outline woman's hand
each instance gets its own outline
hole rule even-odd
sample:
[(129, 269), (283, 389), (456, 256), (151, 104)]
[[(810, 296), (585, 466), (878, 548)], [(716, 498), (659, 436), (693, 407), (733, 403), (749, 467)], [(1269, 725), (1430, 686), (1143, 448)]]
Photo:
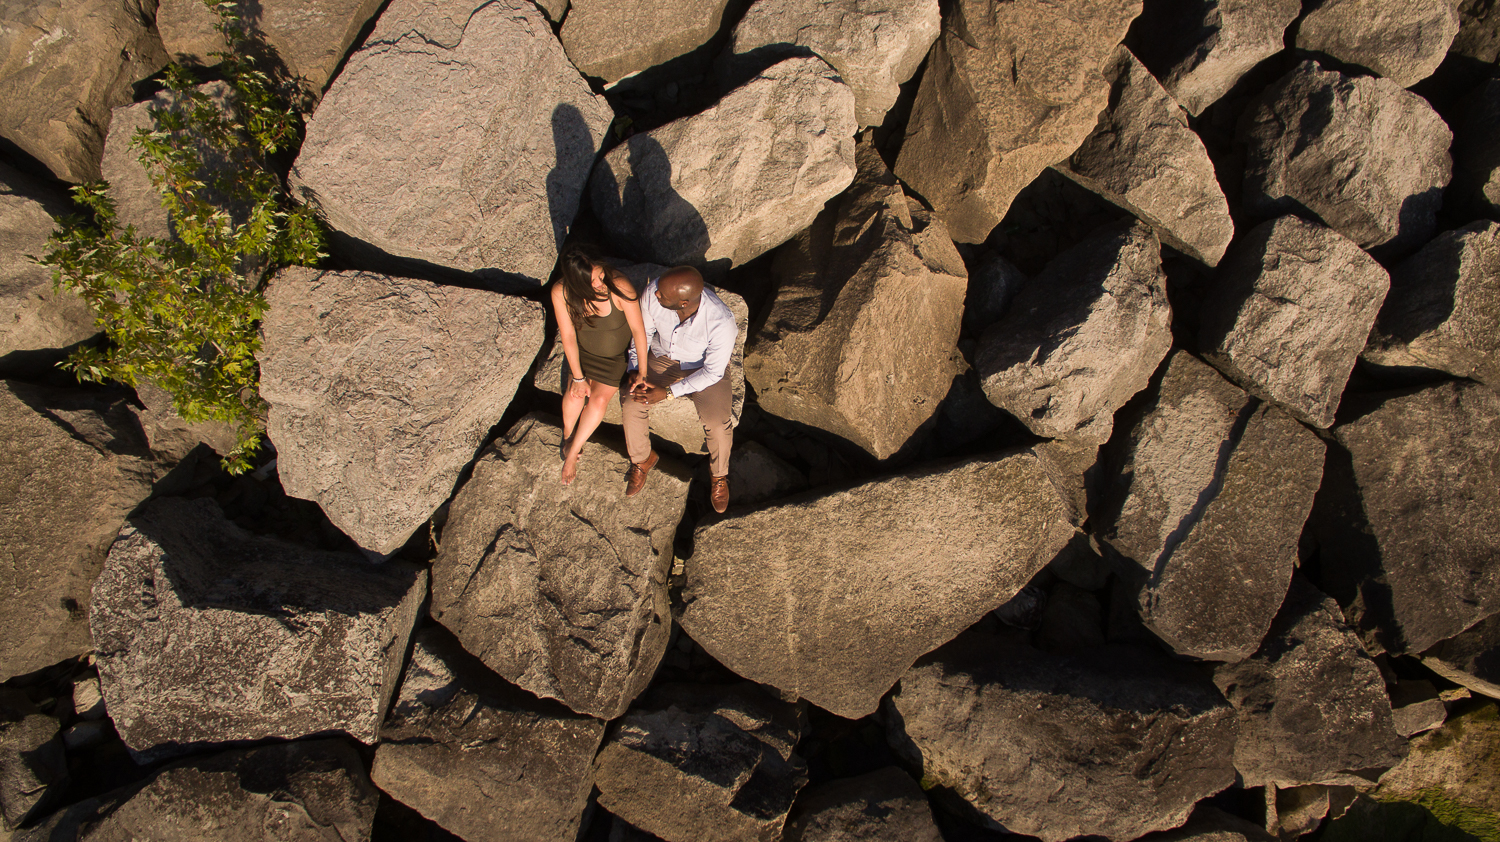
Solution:
[(572, 397), (579, 398), (585, 398), (589, 393), (589, 385), (587, 379), (576, 379), (571, 382), (569, 389), (569, 393)]

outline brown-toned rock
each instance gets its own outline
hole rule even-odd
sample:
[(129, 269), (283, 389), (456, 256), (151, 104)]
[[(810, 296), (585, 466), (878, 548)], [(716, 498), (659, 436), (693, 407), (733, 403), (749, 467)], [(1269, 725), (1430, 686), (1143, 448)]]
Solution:
[(1443, 60), (1459, 29), (1459, 19), (1452, 0), (1410, 0), (1395, 4), (1377, 0), (1317, 0), (1299, 23), (1295, 46), (1300, 50), (1326, 54), (1344, 63), (1363, 67), (1404, 87), (1409, 87), (1431, 75)]
[(1421, 654), (1423, 664), (1445, 678), (1481, 694), (1500, 700), (1500, 614), (1493, 614), (1459, 634), (1435, 645)]
[(585, 75), (600, 78), (607, 84), (690, 52), (709, 41), (719, 29), (728, 0), (573, 0), (558, 35), (573, 64)]
[(57, 718), (42, 714), (19, 689), (3, 688), (0, 692), (0, 816), (4, 830), (11, 830), (43, 814), (62, 797), (70, 782), (67, 761), (59, 734), (60, 725)]
[(1189, 113), (1197, 116), (1232, 89), (1241, 78), (1261, 62), (1284, 49), (1284, 32), (1301, 12), (1300, 0), (1177, 0), (1173, 2), (1149, 2), (1132, 28), (1127, 44), (1146, 63), (1172, 97)]
[(64, 195), (55, 188), (0, 163), (0, 307), (0, 366), (6, 375), (29, 372), (15, 370), (25, 366), (18, 360), (4, 359), (8, 354), (67, 347), (98, 333), (90, 307), (72, 292), (54, 290), (51, 270), (33, 262), (27, 255), (45, 256), (49, 237), (56, 229), (55, 217), (72, 211)]
[(1451, 190), (1466, 209), (1493, 216), (1500, 214), (1500, 79), (1489, 79), (1462, 102), (1460, 112), (1453, 120), (1454, 142), (1453, 146), (1454, 174)]
[(943, 842), (923, 789), (910, 776), (897, 767), (889, 766), (851, 778), (844, 778), (809, 787), (800, 794), (783, 834), (784, 842)]

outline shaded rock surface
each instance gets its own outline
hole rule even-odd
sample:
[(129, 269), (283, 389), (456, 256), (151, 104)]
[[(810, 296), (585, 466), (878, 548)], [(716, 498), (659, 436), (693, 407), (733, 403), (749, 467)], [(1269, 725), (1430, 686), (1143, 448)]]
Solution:
[(606, 84), (688, 53), (707, 42), (719, 29), (728, 0), (573, 0), (558, 35), (572, 63), (585, 75), (602, 78)]
[(984, 331), (975, 354), (976, 367), (989, 400), (1012, 414), (1038, 436), (1074, 438), (1096, 444), (1109, 440), (1114, 412), (1144, 387), (1171, 345), (1171, 315), (1156, 237), (1144, 223), (1122, 223), (1106, 227), (1055, 259), (1015, 297), (1003, 318)]
[(578, 476), (570, 487), (559, 484), (561, 430), (554, 420), (530, 414), (484, 452), (452, 504), (433, 571), (432, 617), (454, 632), (464, 646), (502, 676), (536, 695), (560, 700), (574, 710), (609, 720), (619, 716), (650, 680), (667, 646), (672, 614), (666, 588), (675, 531), (684, 514), (688, 480), (682, 468), (665, 459), (650, 474), (640, 495), (623, 498), (623, 478), (629, 461), (620, 445), (597, 433), (582, 451)]
[(1229, 92), (1248, 71), (1284, 48), (1284, 32), (1302, 11), (1299, 0), (1191, 0), (1187, 2), (1147, 2), (1126, 43), (1155, 74), (1169, 94), (1188, 112), (1196, 116)]
[(367, 551), (391, 555), (451, 494), (460, 472), (471, 462), (481, 441), (502, 415), (542, 343), (543, 311), (538, 304), (511, 296), (382, 275), (291, 267), (279, 273), (265, 293), (269, 307), (261, 326), (261, 394), (270, 404), (267, 430), (278, 451), (278, 469), (287, 494), (317, 502), (335, 524)]
[(1421, 654), (1423, 664), (1448, 680), (1500, 701), (1500, 614), (1493, 614), (1460, 634), (1439, 643)]
[(199, 743), (302, 736), (336, 729), (371, 744), (398, 679), (407, 641), (426, 593), (426, 573), (398, 561), (375, 567), (354, 555), (311, 550), (250, 534), (226, 520), (214, 501), (167, 498), (153, 501), (122, 530), (94, 587), (90, 619), (103, 694), (117, 731), (136, 756), (147, 762)]
[(49, 805), (56, 802), (69, 783), (68, 769), (59, 732), (59, 720), (38, 711), (21, 692), (7, 688), (0, 691), (0, 815), (8, 831), (45, 812)]
[(1323, 225), (1290, 215), (1258, 225), (1242, 238), (1219, 271), (1201, 309), (1200, 345), (1206, 358), (1246, 389), (1281, 406), (1298, 419), (1320, 428), (1331, 427), (1342, 393), (1391, 283), (1386, 271), (1353, 242)]
[[(591, 205), (616, 251), (635, 259), (667, 265), (690, 264), (740, 265), (781, 244), (810, 225), (826, 201), (843, 191), (854, 178), (854, 95), (831, 67), (817, 57), (794, 57), (775, 64), (701, 112), (632, 137), (608, 152), (595, 167), (590, 186)], [(746, 132), (746, 126), (764, 126), (764, 131)], [(723, 155), (726, 145), (735, 148), (735, 155)]]
[(753, 440), (735, 444), (731, 455), (729, 472), (736, 505), (752, 506), (804, 489), (808, 484), (808, 476), (760, 443)]
[(961, 364), (956, 348), (967, 284), (965, 266), (941, 222), (907, 198), (870, 143), (862, 143), (857, 150), (859, 178), (812, 227), (779, 251), (773, 268), (778, 289), (746, 357), (746, 377), (755, 388), (760, 406), (775, 415), (822, 429), (851, 441), (880, 460), (895, 454), (934, 413), (948, 392)]
[(683, 589), (682, 627), (713, 656), (738, 674), (804, 698), (838, 715), (855, 719), (875, 711), (881, 697), (919, 655), (937, 647), (1010, 598), (1061, 549), (1073, 532), (1063, 503), (1034, 453), (1024, 451), (996, 458), (981, 458), (878, 480), (819, 497), (808, 497), (710, 523), (697, 529)]
[(1402, 87), (1408, 87), (1432, 74), (1442, 61), (1459, 30), (1459, 19), (1452, 0), (1415, 0), (1395, 4), (1372, 0), (1318, 0), (1299, 23), (1296, 41), (1297, 49), (1326, 54), (1342, 62), (1366, 68)]
[(56, 228), (54, 217), (71, 211), (64, 194), (54, 188), (0, 163), (0, 261), (0, 305), (5, 309), (0, 318), (0, 367), (11, 368), (4, 356), (13, 352), (65, 347), (88, 338), (98, 331), (87, 303), (73, 293), (54, 291), (50, 270), (32, 262), (26, 255), (43, 256), (47, 251), (47, 240)]
[(1491, 216), (1500, 215), (1500, 139), (1500, 79), (1490, 79), (1464, 101), (1462, 112), (1451, 123), (1455, 135), (1453, 147), (1454, 173), (1451, 190), (1466, 209)]
[(179, 416), (172, 396), (155, 383), (143, 380), (135, 388), (137, 399), (143, 407), (137, 415), (153, 455), (164, 463), (174, 465), (185, 459), (200, 443), (206, 444), (221, 455), (231, 452), (238, 442), (238, 431), (235, 425), (227, 422), (212, 420), (189, 422)]
[(1431, 682), (1424, 680), (1400, 680), (1390, 690), (1393, 726), (1397, 733), (1406, 738), (1441, 726), (1447, 717), (1447, 709), (1437, 690)]
[(1475, 707), (1452, 718), (1441, 728), (1415, 739), (1405, 760), (1380, 778), (1379, 785), (1372, 794), (1376, 798), (1411, 798), (1435, 790), (1443, 797), (1464, 807), (1500, 817), (1500, 717), (1494, 703)]
[(1138, 842), (1273, 842), (1277, 839), (1258, 826), (1239, 817), (1205, 805), (1194, 810), (1191, 818), (1181, 828), (1149, 834), (1141, 838)]
[(1028, 281), (1027, 276), (1006, 258), (993, 252), (987, 252), (970, 273), (968, 291), (964, 306), (963, 323), (967, 331), (977, 334), (1001, 318), (1014, 298)]
[(921, 660), (904, 677), (885, 708), (889, 738), (899, 754), (922, 767), (924, 778), (952, 789), (1011, 833), (1032, 834), (1053, 842), (1089, 833), (1122, 840), (1183, 824), (1195, 803), (1235, 782), (1230, 757), (1237, 734), (1233, 712), (1201, 671), (1144, 648), (1112, 644), (1065, 658), (1049, 657), (1023, 644), (971, 632)]
[(298, 198), (316, 207), (335, 232), (353, 240), (343, 244), (366, 264), (388, 256), (470, 273), (497, 284), (535, 287), (545, 282), (555, 265), (559, 244), (571, 225), (594, 157), (613, 115), (606, 102), (591, 91), (569, 62), (542, 13), (528, 0), (393, 0), (363, 46), (351, 55), (311, 119), (289, 181)]
[(889, 766), (879, 770), (855, 777), (836, 780), (806, 788), (799, 797), (781, 838), (790, 842), (943, 842), (924, 793), (916, 781), (897, 767)]

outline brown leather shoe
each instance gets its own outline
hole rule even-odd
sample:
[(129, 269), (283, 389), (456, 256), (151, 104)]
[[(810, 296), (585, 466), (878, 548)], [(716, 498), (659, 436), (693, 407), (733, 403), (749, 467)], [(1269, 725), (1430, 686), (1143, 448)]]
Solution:
[(653, 450), (643, 463), (631, 463), (626, 474), (627, 485), (625, 496), (632, 497), (639, 493), (643, 487), (648, 475), (659, 459), (659, 455)]
[(716, 477), (711, 477), (710, 486), (710, 498), (712, 505), (716, 512), (723, 513), (727, 510), (729, 499), (729, 486), (728, 475)]

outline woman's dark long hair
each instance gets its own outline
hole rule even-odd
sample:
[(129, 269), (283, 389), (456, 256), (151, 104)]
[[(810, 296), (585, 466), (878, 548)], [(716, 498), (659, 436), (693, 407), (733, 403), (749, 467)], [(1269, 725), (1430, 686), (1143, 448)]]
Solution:
[(629, 281), (608, 261), (604, 259), (595, 247), (580, 243), (570, 243), (563, 250), (560, 257), (560, 275), (559, 282), (563, 285), (566, 307), (575, 330), (581, 330), (585, 324), (592, 326), (596, 317), (586, 302), (602, 302), (608, 300), (609, 293), (595, 291), (592, 282), (592, 270), (596, 265), (604, 270), (605, 283), (614, 293), (627, 300), (635, 301), (637, 297)]

